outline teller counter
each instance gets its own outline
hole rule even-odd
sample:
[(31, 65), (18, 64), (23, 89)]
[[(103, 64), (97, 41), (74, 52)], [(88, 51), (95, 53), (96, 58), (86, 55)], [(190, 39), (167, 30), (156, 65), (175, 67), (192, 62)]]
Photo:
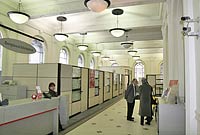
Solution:
[(42, 99), (34, 101), (31, 99), (26, 99), (16, 100), (10, 101), (8, 106), (1, 106), (0, 109), (0, 135), (45, 135), (53, 132), (54, 135), (58, 135), (58, 118), (59, 98), (55, 97), (57, 98), (47, 99)]

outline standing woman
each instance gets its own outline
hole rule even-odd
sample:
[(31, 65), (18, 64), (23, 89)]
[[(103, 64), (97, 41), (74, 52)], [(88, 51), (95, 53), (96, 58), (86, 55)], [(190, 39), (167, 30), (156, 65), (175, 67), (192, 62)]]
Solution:
[(146, 79), (147, 78), (142, 78), (142, 85), (139, 87), (140, 91), (139, 90), (140, 94), (140, 103), (139, 114), (141, 117), (141, 123), (139, 124), (144, 125), (144, 119), (145, 115), (147, 117), (146, 120), (147, 120), (146, 124), (150, 125), (150, 123), (152, 119), (151, 104), (152, 92), (152, 88), (148, 83)]

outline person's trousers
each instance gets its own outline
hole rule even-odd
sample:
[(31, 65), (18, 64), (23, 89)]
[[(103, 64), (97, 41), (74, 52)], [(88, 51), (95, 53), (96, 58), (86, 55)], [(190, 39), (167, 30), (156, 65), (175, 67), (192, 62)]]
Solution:
[[(148, 123), (150, 124), (150, 123), (152, 119), (152, 118), (147, 116), (147, 120), (146, 118), (147, 122)], [(143, 126), (144, 122), (144, 116), (141, 116), (141, 123)]]
[(131, 103), (127, 102), (127, 119), (131, 119), (132, 117), (133, 112), (135, 104), (135, 100), (134, 99), (133, 103)]

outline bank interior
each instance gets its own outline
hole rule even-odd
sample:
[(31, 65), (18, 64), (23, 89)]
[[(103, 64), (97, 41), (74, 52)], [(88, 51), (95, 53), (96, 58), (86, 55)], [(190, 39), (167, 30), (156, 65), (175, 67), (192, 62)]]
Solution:
[[(133, 134), (188, 135), (200, 135), (200, 82), (200, 62), (198, 58), (200, 58), (200, 0), (42, 0), (0, 0), (0, 104), (0, 135), (26, 135), (63, 134), (74, 135), (79, 134), (84, 135), (88, 134), (121, 135)], [(126, 102), (124, 98), (125, 91), (133, 78), (136, 78), (141, 86), (141, 79), (145, 77), (153, 89), (153, 96), (157, 103), (153, 107), (154, 115), (153, 124), (150, 126), (140, 127), (139, 122), (138, 107), (134, 112), (137, 121), (133, 123), (126, 122)], [(48, 87), (50, 82), (54, 83), (58, 97), (48, 97)], [(103, 126), (108, 114), (111, 122), (107, 127)], [(109, 128), (111, 125), (116, 124), (115, 120), (120, 120), (121, 125), (115, 127)], [(86, 126), (90, 120), (96, 121)], [(58, 130), (61, 124), (63, 130)], [(137, 100), (137, 105), (141, 101)], [(123, 113), (122, 119), (120, 113)]]

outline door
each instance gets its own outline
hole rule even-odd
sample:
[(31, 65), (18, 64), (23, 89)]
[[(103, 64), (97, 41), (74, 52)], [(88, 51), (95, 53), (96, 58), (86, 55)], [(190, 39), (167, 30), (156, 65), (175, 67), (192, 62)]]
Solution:
[(104, 82), (103, 84), (104, 80), (104, 76), (102, 71), (100, 71), (99, 76), (99, 104), (103, 103), (103, 99), (104, 89)]
[(82, 68), (81, 74), (82, 72), (81, 79), (81, 112), (88, 110), (87, 109), (88, 95), (88, 78), (89, 80), (88, 76), (89, 70), (85, 68)]

